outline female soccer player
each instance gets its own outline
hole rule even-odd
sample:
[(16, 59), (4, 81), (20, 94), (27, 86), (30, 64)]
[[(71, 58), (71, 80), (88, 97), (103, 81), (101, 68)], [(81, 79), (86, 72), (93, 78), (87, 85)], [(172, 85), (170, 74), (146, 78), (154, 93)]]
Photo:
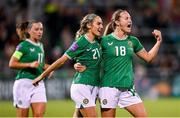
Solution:
[(61, 66), (69, 59), (73, 59), (77, 62), (81, 63), (87, 67), (85, 71), (75, 73), (71, 87), (71, 97), (74, 102), (75, 102), (76, 106), (76, 110), (80, 112), (83, 117), (95, 117), (97, 116), (96, 109), (96, 103), (95, 103), (98, 91), (99, 81), (100, 70), (101, 54), (101, 48), (98, 42), (97, 43), (98, 37), (102, 35), (101, 34), (103, 27), (102, 23), (103, 23), (101, 18), (95, 14), (87, 14), (82, 20), (80, 25), (80, 29), (78, 31), (76, 36), (77, 38), (76, 40), (71, 46), (65, 53), (65, 54), (56, 61), (51, 65), (38, 77), (33, 82), (34, 85), (37, 85), (39, 81), (43, 78), (53, 70), (56, 69)]
[(156, 56), (160, 46), (162, 39), (161, 32), (158, 30), (154, 30), (152, 33), (156, 39), (157, 41), (153, 47), (148, 53), (136, 37), (129, 35), (131, 31), (132, 26), (132, 22), (130, 14), (125, 10), (117, 10), (113, 15), (110, 23), (108, 24), (104, 33), (105, 35), (102, 39), (101, 43), (103, 55), (104, 69), (104, 75), (101, 80), (101, 87), (99, 92), (100, 102), (101, 102), (102, 114), (103, 117), (115, 117), (116, 110), (116, 106), (118, 106), (125, 109), (131, 114), (135, 117), (147, 117), (147, 114), (142, 101), (136, 92), (134, 86), (134, 82), (133, 67), (132, 63), (133, 53), (134, 53), (139, 57), (147, 62), (151, 62), (155, 57)]
[(10, 68), (18, 69), (18, 73), (15, 79), (15, 82), (13, 88), (13, 92), (14, 106), (16, 107), (17, 111), (17, 117), (28, 117), (29, 109), (30, 105), (32, 107), (33, 117), (43, 117), (45, 111), (46, 103), (47, 100), (46, 97), (45, 87), (43, 81), (39, 83), (39, 87), (35, 87), (32, 85), (32, 81), (45, 70), (48, 66), (49, 65), (45, 64), (44, 53), (43, 44), (39, 41), (42, 37), (43, 33), (43, 26), (41, 22), (37, 21), (30, 21), (26, 22), (23, 22), (19, 24), (17, 24), (16, 30), (19, 37), (21, 41), (17, 47), (10, 60), (9, 65)]
[[(147, 114), (142, 101), (140, 97), (138, 95), (135, 90), (134, 83), (133, 67), (132, 63), (133, 53), (134, 53), (139, 57), (147, 62), (151, 62), (155, 57), (156, 56), (160, 46), (162, 39), (161, 32), (158, 30), (154, 30), (152, 33), (156, 39), (157, 41), (153, 47), (148, 53), (142, 45), (137, 38), (129, 34), (131, 31), (132, 26), (132, 22), (130, 14), (125, 10), (117, 10), (113, 15), (111, 21), (106, 27), (104, 34), (106, 36), (102, 37), (101, 41), (103, 62), (103, 68), (104, 74), (101, 80), (99, 94), (101, 106), (101, 113), (102, 117), (115, 117), (116, 111), (116, 107), (118, 106), (125, 109), (131, 114), (135, 117), (147, 117)], [(82, 66), (77, 64), (76, 66), (75, 64), (75, 69), (79, 69), (79, 70), (83, 71), (85, 67)]]

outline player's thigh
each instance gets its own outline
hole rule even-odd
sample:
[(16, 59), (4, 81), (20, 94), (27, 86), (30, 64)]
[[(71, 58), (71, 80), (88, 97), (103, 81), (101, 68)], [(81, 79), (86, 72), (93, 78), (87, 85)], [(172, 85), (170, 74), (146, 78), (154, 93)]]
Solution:
[(43, 117), (43, 116), (45, 112), (46, 107), (46, 103), (44, 102), (38, 102), (36, 103), (31, 103), (32, 113), (33, 111), (33, 117)]
[(97, 117), (96, 107), (94, 106), (90, 107), (87, 107), (80, 109), (80, 111), (83, 117)]
[(16, 108), (16, 116), (19, 117), (28, 117), (29, 113), (29, 108)]
[(132, 116), (137, 117), (147, 117), (147, 113), (144, 106), (143, 102), (135, 104), (125, 107), (125, 108), (128, 112), (132, 114)]
[(101, 108), (101, 117), (112, 117), (110, 118), (115, 117), (116, 113), (116, 108)]

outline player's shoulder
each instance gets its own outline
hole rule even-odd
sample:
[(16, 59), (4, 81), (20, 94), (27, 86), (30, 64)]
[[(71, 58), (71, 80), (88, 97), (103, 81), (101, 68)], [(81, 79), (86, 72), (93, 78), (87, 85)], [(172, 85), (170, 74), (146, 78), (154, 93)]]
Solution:
[(107, 41), (111, 39), (112, 37), (112, 35), (111, 34), (107, 34), (109, 35), (102, 36), (101, 41)]
[(136, 36), (130, 35), (127, 37), (132, 40), (138, 40), (138, 38)]
[(27, 41), (25, 40), (21, 41), (18, 45), (20, 46), (24, 46), (28, 45)]

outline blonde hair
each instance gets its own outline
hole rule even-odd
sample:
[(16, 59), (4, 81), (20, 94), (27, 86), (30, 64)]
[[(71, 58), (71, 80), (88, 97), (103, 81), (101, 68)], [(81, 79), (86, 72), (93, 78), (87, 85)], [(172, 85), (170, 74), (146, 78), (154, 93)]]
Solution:
[(88, 14), (84, 17), (83, 18), (80, 23), (80, 28), (76, 33), (76, 39), (80, 37), (82, 35), (88, 32), (89, 28), (87, 26), (88, 24), (93, 22), (94, 20), (98, 15), (91, 13), (93, 14)]

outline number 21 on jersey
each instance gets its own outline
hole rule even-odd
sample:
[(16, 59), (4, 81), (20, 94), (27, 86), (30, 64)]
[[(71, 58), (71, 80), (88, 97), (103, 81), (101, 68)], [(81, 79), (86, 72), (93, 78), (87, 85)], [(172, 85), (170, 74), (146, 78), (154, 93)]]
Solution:
[(92, 50), (93, 54), (93, 59), (96, 59), (100, 58), (100, 53), (98, 49), (99, 48), (96, 48)]

